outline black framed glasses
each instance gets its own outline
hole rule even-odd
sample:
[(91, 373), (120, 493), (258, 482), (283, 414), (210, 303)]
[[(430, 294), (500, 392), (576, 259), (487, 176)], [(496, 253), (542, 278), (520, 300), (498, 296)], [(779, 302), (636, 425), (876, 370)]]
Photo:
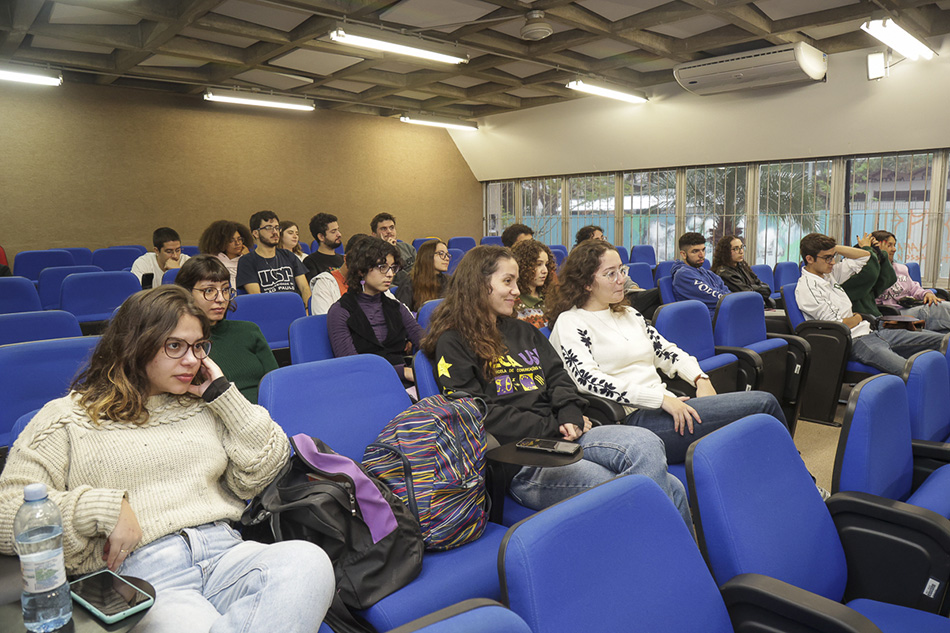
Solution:
[(395, 275), (401, 270), (400, 266), (395, 264), (390, 266), (383, 264), (372, 267), (384, 276), (390, 274)]
[(444, 260), (450, 260), (452, 259), (452, 255), (449, 251), (441, 252), (437, 251), (435, 254)]
[(205, 339), (199, 340), (191, 344), (181, 339), (170, 337), (164, 343), (163, 348), (166, 355), (172, 359), (179, 359), (185, 356), (188, 350), (191, 349), (196, 359), (203, 360), (209, 356), (211, 348), (211, 341)]
[(258, 232), (262, 231), (275, 232), (280, 232), (279, 224), (274, 225), (263, 225), (258, 228)]
[(734, 252), (742, 252), (746, 249), (744, 245), (740, 245), (738, 246), (734, 246), (730, 249)]
[(214, 287), (208, 287), (203, 289), (193, 288), (194, 291), (200, 292), (205, 300), (210, 302), (215, 301), (220, 297), (228, 301), (233, 301), (237, 295), (237, 291), (232, 288), (221, 289)]

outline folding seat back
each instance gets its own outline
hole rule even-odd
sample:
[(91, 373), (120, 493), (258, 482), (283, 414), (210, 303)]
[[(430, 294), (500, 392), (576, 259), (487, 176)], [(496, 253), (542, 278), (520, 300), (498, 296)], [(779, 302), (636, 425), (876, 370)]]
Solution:
[(287, 348), (289, 344), (289, 329), (292, 322), (297, 319), (306, 316), (304, 305), (301, 296), (294, 292), (277, 292), (242, 295), (234, 299), (237, 307), (233, 317), (256, 323), (260, 328), (271, 349)]
[(472, 599), (446, 608), (409, 623), (392, 631), (391, 633), (530, 633), (531, 630), (525, 622), (513, 612), (495, 601), (484, 599)]
[(735, 391), (740, 388), (739, 379), (739, 360), (734, 353), (718, 353), (715, 345), (709, 312), (705, 305), (695, 299), (661, 305), (654, 315), (654, 327), (665, 338), (687, 353), (696, 358), (704, 372), (708, 374), (713, 385), (719, 392)]
[(921, 270), (919, 262), (907, 262), (906, 264), (910, 278), (920, 284), (922, 283)]
[(51, 249), (47, 250), (21, 251), (14, 258), (13, 272), (15, 276), (25, 277), (34, 282), (38, 281), (40, 272), (44, 269), (50, 267), (75, 265), (75, 260), (70, 252), (60, 249)]
[(10, 276), (8, 277), (0, 277), (0, 314), (22, 312), (39, 311), (43, 309), (36, 287), (31, 280), (20, 276)]
[(305, 254), (309, 254), (311, 253), (311, 249), (309, 245), (303, 241), (298, 242), (298, 243), (302, 252)]
[(465, 254), (465, 251), (455, 248), (449, 248), (448, 251), (451, 257), (447, 273), (452, 274), (461, 261)]
[(797, 262), (780, 262), (775, 265), (773, 278), (774, 280), (775, 288), (779, 289), (789, 284), (796, 284), (801, 275), (801, 268)]
[(658, 277), (656, 281), (656, 287), (660, 290), (661, 302), (664, 304), (671, 304), (676, 302), (675, 296), (673, 290), (672, 277), (668, 275), (664, 276)]
[(503, 243), (500, 236), (485, 236), (480, 240), (480, 245), (503, 246)]
[(439, 299), (435, 299), (425, 302), (420, 308), (417, 315), (417, 322), (421, 328), (426, 329), (431, 318), (431, 316), (436, 307), (443, 301), (440, 297)]
[(38, 283), (38, 289), (40, 300), (44, 310), (54, 310), (59, 309), (62, 283), (66, 276), (76, 273), (101, 272), (101, 267), (90, 265), (77, 265), (73, 266), (64, 266), (47, 268), (40, 272)]
[(943, 355), (936, 351), (930, 350), (918, 353), (911, 357), (905, 365), (904, 377), (908, 402), (912, 439), (936, 442), (947, 442), (950, 437), (950, 393), (947, 363)]
[[(417, 238), (413, 240), (412, 245), (415, 250), (418, 251), (422, 244), (428, 241), (435, 239), (439, 239), (438, 237), (430, 236), (429, 237)], [(315, 244), (319, 245), (315, 241), (314, 245)]]
[(632, 247), (631, 256), (631, 260), (635, 262), (640, 262), (648, 264), (652, 268), (658, 267), (655, 251), (653, 245), (636, 245)]
[(759, 264), (757, 265), (752, 265), (751, 269), (761, 281), (767, 284), (775, 294), (776, 290), (773, 268), (765, 264)]
[(144, 255), (150, 251), (144, 246), (136, 244), (131, 244), (129, 245), (113, 245), (107, 248), (116, 248), (131, 249), (136, 251), (139, 256)]
[(566, 247), (560, 244), (547, 245), (554, 255), (557, 266), (560, 267), (568, 255), (568, 251)]
[(413, 368), (416, 384), (417, 392), (420, 399), (439, 394), (441, 391), (436, 380), (431, 361), (427, 357), (421, 350), (415, 354)]
[(633, 262), (628, 265), (628, 275), (640, 288), (647, 289), (652, 289), (656, 287), (653, 276), (648, 264), (641, 262)]
[(321, 315), (306, 316), (295, 319), (289, 327), (289, 342), (291, 363), (295, 364), (335, 358), (329, 338), (326, 313)]
[(143, 254), (138, 248), (131, 246), (122, 246), (97, 249), (92, 256), (92, 264), (98, 266), (105, 271), (122, 271), (132, 266), (135, 260)]
[(630, 258), (629, 253), (626, 247), (621, 245), (614, 246), (615, 247), (620, 257), (623, 264), (627, 266), (630, 262)]
[(25, 312), (6, 314), (0, 314), (0, 345), (4, 345), (50, 339), (68, 338), (82, 336), (80, 326), (75, 316), (68, 312), (56, 310), (47, 310), (36, 312)]
[(60, 308), (75, 315), (80, 323), (109, 320), (116, 308), (120, 306), (129, 296), (141, 290), (141, 284), (133, 273), (122, 271), (103, 271), (71, 274), (64, 279), (61, 287)]
[(654, 277), (658, 282), (661, 277), (672, 276), (672, 270), (673, 264), (678, 260), (668, 260), (657, 263), (654, 269)]
[(190, 257), (195, 256), (199, 254), (199, 250), (197, 246), (188, 246), (182, 245), (181, 250), (182, 254), (188, 255)]
[(89, 248), (83, 247), (69, 247), (60, 249), (58, 250), (64, 250), (70, 252), (73, 256), (75, 265), (83, 266), (92, 265), (92, 252)]
[(463, 254), (477, 245), (474, 238), (467, 236), (457, 236), (449, 239), (447, 244), (448, 248), (461, 250)]
[[(656, 483), (641, 475), (632, 475), (611, 480), (546, 509), (513, 526), (505, 537), (499, 557), (499, 573), (502, 579), (503, 601), (527, 622), (532, 631), (554, 633), (590, 630), (605, 631), (646, 631), (727, 633), (733, 629), (721, 595), (678, 512)], [(683, 595), (689, 596), (689, 608), (682, 608)], [(569, 549), (564, 548), (564, 538), (573, 541)], [(579, 579), (565, 588), (567, 578)]]
[(180, 269), (178, 268), (174, 268), (164, 272), (161, 280), (162, 285), (169, 285), (174, 284), (178, 273)]

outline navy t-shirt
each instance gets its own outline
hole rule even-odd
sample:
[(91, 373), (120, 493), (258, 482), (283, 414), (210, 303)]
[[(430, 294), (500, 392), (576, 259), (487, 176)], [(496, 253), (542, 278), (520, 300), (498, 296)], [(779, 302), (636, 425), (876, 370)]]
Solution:
[(278, 248), (273, 258), (263, 258), (254, 251), (244, 255), (238, 261), (236, 285), (242, 287), (249, 283), (259, 283), (261, 293), (284, 292), (299, 292), (294, 278), (299, 275), (305, 275), (306, 270), (300, 260), (290, 251), (286, 249)]

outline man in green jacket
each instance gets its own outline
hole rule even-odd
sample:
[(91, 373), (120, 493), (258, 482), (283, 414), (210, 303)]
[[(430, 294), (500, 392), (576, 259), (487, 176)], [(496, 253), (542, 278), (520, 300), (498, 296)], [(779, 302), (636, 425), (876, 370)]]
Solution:
[(852, 309), (856, 313), (882, 316), (875, 302), (875, 298), (892, 286), (897, 280), (896, 274), (886, 253), (881, 251), (878, 240), (868, 233), (857, 241), (857, 246), (870, 254), (869, 260), (860, 271), (841, 284), (852, 303)]

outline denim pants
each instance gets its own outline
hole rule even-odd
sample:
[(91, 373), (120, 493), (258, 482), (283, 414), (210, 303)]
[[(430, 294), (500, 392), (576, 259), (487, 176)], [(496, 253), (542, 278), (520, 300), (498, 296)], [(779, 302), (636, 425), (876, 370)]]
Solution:
[(240, 633), (271, 631), (316, 633), (332, 599), (335, 588), (334, 574), (328, 557), (317, 545), (303, 541), (287, 541), (270, 545), (244, 540), (225, 523), (217, 521), (168, 535), (132, 552), (119, 568), (118, 573), (148, 580), (156, 590), (155, 603), (135, 628), (136, 633), (189, 633), (193, 632)]
[(944, 302), (927, 305), (922, 305), (900, 310), (901, 314), (911, 316), (925, 320), (925, 330), (943, 333), (950, 333), (950, 302), (944, 301)]
[(625, 424), (649, 429), (660, 438), (665, 444), (667, 462), (673, 464), (684, 462), (689, 445), (700, 438), (740, 418), (757, 413), (766, 413), (772, 415), (787, 426), (787, 422), (778, 402), (772, 394), (758, 391), (750, 391), (721, 394), (690, 399), (685, 402), (696, 410), (702, 422), (694, 425), (693, 434), (687, 428), (682, 436), (675, 431), (672, 415), (661, 409), (639, 409), (628, 416)]
[(883, 372), (901, 376), (906, 359), (918, 352), (926, 350), (939, 350), (945, 335), (935, 332), (927, 331), (913, 332), (901, 329), (880, 329), (853, 340), (851, 355), (852, 359), (873, 367)]
[(620, 425), (606, 425), (593, 428), (582, 435), (578, 442), (583, 448), (583, 458), (571, 465), (559, 467), (524, 467), (515, 476), (510, 485), (510, 493), (522, 505), (537, 510), (542, 509), (621, 475), (641, 474), (653, 479), (670, 498), (691, 530), (692, 524), (684, 487), (680, 481), (668, 472), (663, 444), (656, 435), (645, 429)]

